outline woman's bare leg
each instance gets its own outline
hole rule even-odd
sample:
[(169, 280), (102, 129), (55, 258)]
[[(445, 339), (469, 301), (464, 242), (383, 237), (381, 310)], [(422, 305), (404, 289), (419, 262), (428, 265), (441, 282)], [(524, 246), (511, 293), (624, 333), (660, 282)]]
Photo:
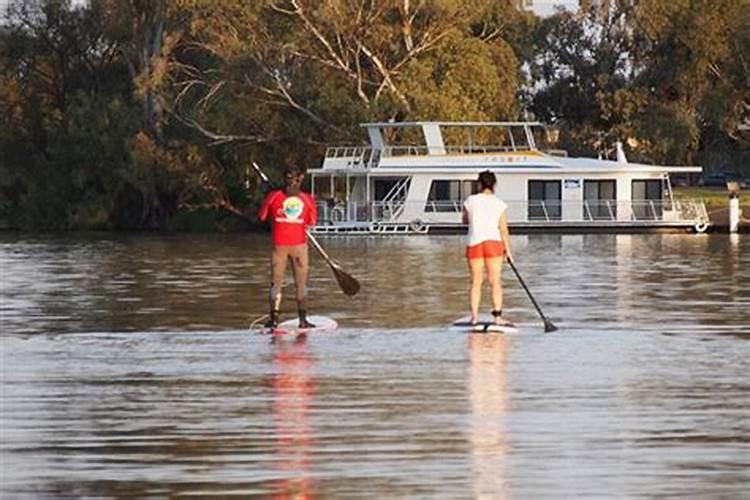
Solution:
[(470, 295), (471, 320), (474, 324), (478, 319), (478, 312), (481, 299), (482, 287), (484, 276), (484, 260), (480, 258), (481, 259), (472, 259), (468, 260), (471, 278), (471, 283), (469, 297)]
[[(498, 311), (502, 310), (503, 306), (502, 270), (503, 258), (501, 257), (486, 259), (488, 279), (491, 289), (492, 302), (493, 306), (493, 310)], [(495, 324), (502, 324), (506, 321), (500, 317), (495, 317)]]

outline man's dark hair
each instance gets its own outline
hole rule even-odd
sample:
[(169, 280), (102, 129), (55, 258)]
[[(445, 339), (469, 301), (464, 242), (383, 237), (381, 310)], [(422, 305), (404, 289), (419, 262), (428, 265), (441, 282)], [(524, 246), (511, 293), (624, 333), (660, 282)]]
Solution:
[(489, 189), (493, 189), (497, 181), (495, 174), (488, 170), (487, 170), (480, 173), (478, 177), (478, 181), (480, 186), (480, 190)]
[(289, 164), (285, 166), (284, 171), (285, 174), (300, 175), (305, 175), (306, 173), (306, 167), (295, 164)]

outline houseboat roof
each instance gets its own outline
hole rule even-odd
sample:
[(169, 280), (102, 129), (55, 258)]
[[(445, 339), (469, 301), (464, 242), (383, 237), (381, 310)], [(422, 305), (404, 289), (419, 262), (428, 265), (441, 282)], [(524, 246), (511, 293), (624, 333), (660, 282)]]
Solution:
[[(563, 172), (616, 172), (620, 171), (700, 173), (702, 167), (690, 166), (665, 166), (628, 162), (620, 142), (616, 144), (617, 156), (616, 160), (597, 158), (568, 157), (564, 151), (549, 150), (538, 147), (531, 128), (545, 128), (542, 122), (512, 121), (414, 121), (410, 122), (373, 122), (360, 124), (367, 132), (370, 145), (327, 147), (324, 161), (320, 168), (310, 170), (333, 175), (343, 171), (354, 173), (379, 172), (384, 175), (390, 171), (438, 172), (447, 169), (465, 172), (472, 169), (493, 169), (518, 172), (525, 171), (556, 170)], [(421, 129), (421, 134), (392, 137), (386, 130), (392, 128), (402, 129), (409, 128)], [(480, 129), (506, 129), (499, 136), (485, 136), (473, 130)], [(468, 130), (468, 136), (450, 135), (451, 127), (461, 127)]]
[(701, 173), (702, 167), (696, 166), (656, 165), (625, 161), (617, 161), (605, 159), (578, 157), (562, 157), (555, 158), (562, 168), (573, 171), (587, 171), (594, 172), (606, 169), (613, 171), (618, 171), (618, 167), (625, 171), (656, 172), (689, 173)]
[(516, 121), (501, 121), (485, 122), (463, 121), (416, 121), (414, 122), (373, 122), (360, 124), (360, 126), (365, 128), (370, 127), (377, 127), (381, 128), (388, 127), (394, 128), (415, 127), (427, 125), (450, 126), (481, 127), (497, 127), (520, 126), (545, 126), (540, 122)]

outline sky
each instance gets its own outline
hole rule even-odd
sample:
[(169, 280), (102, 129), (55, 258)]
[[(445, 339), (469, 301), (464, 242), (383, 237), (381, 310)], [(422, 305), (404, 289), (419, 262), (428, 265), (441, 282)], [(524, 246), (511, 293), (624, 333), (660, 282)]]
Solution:
[(556, 5), (560, 5), (569, 10), (576, 10), (578, 7), (578, 0), (533, 0), (532, 9), (535, 14), (542, 16), (547, 16), (553, 14)]

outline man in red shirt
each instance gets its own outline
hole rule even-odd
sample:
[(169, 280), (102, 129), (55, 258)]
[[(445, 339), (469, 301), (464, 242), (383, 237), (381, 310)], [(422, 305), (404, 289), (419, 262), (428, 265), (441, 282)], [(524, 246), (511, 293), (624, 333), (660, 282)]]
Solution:
[(283, 285), (287, 260), (291, 261), (296, 287), (296, 296), (300, 328), (310, 328), (314, 326), (306, 320), (306, 289), (309, 267), (306, 227), (317, 223), (317, 208), (313, 195), (300, 191), (305, 175), (305, 168), (297, 166), (288, 166), (284, 173), (284, 188), (269, 192), (260, 207), (259, 220), (264, 221), (271, 219), (273, 249), (271, 262), (272, 268), (271, 286), (269, 294), (270, 311), (267, 327), (274, 328), (278, 325)]

